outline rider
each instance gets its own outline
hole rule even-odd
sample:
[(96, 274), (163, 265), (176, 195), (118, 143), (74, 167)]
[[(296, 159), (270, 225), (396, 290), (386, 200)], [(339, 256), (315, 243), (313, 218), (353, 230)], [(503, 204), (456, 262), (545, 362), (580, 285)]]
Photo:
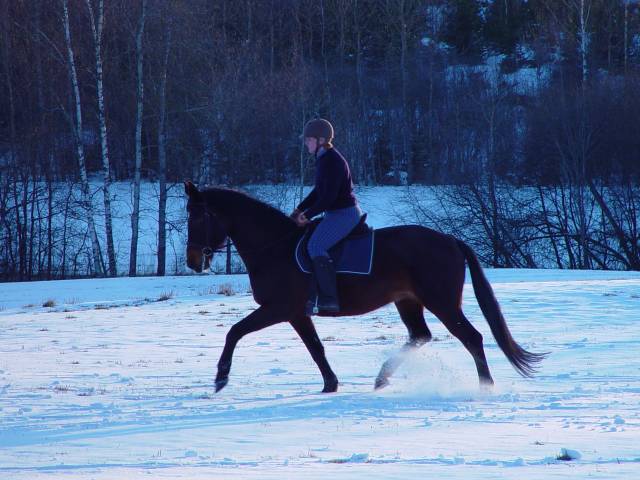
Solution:
[(309, 153), (315, 155), (316, 165), (315, 187), (297, 207), (291, 215), (299, 226), (304, 226), (316, 215), (324, 213), (323, 219), (313, 233), (308, 243), (308, 252), (312, 260), (314, 277), (318, 287), (317, 310), (328, 312), (339, 312), (339, 305), (337, 295), (335, 267), (327, 251), (346, 236), (359, 222), (362, 214), (353, 191), (352, 179), (347, 160), (333, 147), (334, 130), (330, 122), (321, 118), (310, 120), (305, 126), (302, 136)]

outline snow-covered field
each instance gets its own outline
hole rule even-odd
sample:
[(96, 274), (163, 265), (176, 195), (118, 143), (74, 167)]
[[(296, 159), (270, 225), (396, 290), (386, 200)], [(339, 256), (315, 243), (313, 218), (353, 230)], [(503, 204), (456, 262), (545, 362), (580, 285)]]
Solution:
[(246, 276), (204, 276), (129, 279), (125, 278), (6, 284), (0, 285), (0, 479), (74, 478), (262, 478), (271, 479), (384, 478), (495, 479), (640, 478), (640, 277), (638, 273), (492, 270), (488, 272), (515, 338), (527, 349), (552, 352), (534, 380), (519, 377), (496, 346), (468, 284), (465, 288), (465, 312), (483, 334), (496, 387), (492, 392), (480, 392), (472, 359), (432, 316), (426, 318), (437, 340), (425, 346), (400, 368), (388, 389), (374, 393), (372, 384), (382, 362), (402, 345), (406, 332), (391, 306), (363, 317), (316, 320), (330, 363), (342, 382), (338, 394), (319, 394), (323, 382), (307, 351), (290, 326), (282, 324), (246, 337), (237, 348), (229, 384), (219, 395), (213, 392), (214, 369), (228, 328), (254, 308)]

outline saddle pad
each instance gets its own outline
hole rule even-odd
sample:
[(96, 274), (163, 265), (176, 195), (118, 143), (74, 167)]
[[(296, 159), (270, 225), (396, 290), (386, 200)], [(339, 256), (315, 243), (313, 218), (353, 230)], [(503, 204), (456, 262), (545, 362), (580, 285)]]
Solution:
[[(328, 251), (336, 267), (336, 273), (355, 274), (367, 275), (371, 273), (374, 248), (374, 241), (375, 231), (370, 228), (366, 234), (355, 236), (350, 236), (342, 240)], [(300, 270), (305, 273), (312, 273), (312, 264), (306, 248), (308, 241), (309, 231), (299, 241), (295, 250), (295, 259)]]

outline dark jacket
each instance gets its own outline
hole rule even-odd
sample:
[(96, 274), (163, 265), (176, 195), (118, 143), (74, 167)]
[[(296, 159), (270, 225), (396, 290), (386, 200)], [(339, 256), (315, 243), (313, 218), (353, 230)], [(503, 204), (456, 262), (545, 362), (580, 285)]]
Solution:
[(355, 206), (357, 202), (353, 190), (352, 178), (348, 164), (342, 155), (334, 148), (329, 148), (316, 159), (316, 170), (315, 187), (299, 205), (297, 209), (303, 211), (306, 217), (310, 219), (315, 216), (328, 210), (335, 210)]

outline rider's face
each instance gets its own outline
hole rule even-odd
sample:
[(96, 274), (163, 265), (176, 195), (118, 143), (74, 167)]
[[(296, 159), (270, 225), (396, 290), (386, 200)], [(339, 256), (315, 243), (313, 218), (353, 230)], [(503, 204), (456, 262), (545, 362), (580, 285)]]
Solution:
[(316, 151), (317, 147), (317, 139), (313, 137), (305, 137), (304, 143), (307, 148), (309, 153), (313, 155)]
[(320, 138), (320, 139), (313, 137), (305, 137), (304, 142), (310, 154), (315, 154), (317, 150), (318, 147), (324, 144), (324, 138)]

